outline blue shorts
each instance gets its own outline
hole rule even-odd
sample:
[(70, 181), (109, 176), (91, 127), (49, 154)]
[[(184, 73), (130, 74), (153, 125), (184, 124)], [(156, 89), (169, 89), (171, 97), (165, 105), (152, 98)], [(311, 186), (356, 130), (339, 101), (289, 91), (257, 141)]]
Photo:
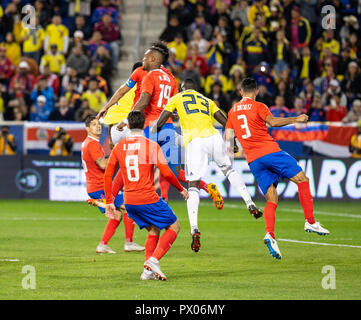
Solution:
[(172, 123), (166, 123), (158, 133), (150, 133), (150, 127), (146, 127), (144, 130), (145, 137), (146, 137), (155, 142), (159, 144), (170, 168), (175, 175), (178, 176), (177, 172), (176, 172), (175, 168), (180, 165), (180, 150), (176, 142), (176, 134), (174, 126)]
[(177, 218), (168, 204), (161, 198), (158, 202), (150, 204), (140, 205), (129, 205), (125, 204), (126, 209), (129, 217), (134, 220), (141, 230), (152, 225), (160, 229), (163, 229), (171, 225), (177, 221)]
[(285, 178), (289, 179), (293, 177), (303, 170), (302, 169), (294, 158), (284, 151), (281, 151), (273, 153), (261, 157), (249, 163), (250, 170), (256, 179), (264, 195), (265, 195), (268, 189), (272, 184), (276, 187), (278, 183), (279, 179)]
[[(99, 191), (88, 193), (89, 197), (93, 199), (105, 199), (105, 194), (104, 190), (99, 190)], [(122, 205), (124, 201), (123, 198), (123, 193), (122, 193), (118, 195), (117, 196), (114, 200), (114, 204), (116, 208), (118, 208)], [(98, 207), (98, 208), (103, 214), (105, 213), (105, 209)]]

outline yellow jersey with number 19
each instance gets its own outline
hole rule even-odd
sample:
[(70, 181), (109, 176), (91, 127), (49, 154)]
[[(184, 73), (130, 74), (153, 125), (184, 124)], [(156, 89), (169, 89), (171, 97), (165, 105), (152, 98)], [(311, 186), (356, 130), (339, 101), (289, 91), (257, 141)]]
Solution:
[(214, 135), (217, 131), (213, 125), (213, 117), (216, 112), (220, 110), (215, 103), (215, 102), (194, 90), (185, 90), (185, 91), (178, 93), (169, 100), (165, 108), (166, 111), (172, 112), (176, 109), (178, 114), (182, 131), (185, 148), (191, 140), (197, 138), (205, 138)]

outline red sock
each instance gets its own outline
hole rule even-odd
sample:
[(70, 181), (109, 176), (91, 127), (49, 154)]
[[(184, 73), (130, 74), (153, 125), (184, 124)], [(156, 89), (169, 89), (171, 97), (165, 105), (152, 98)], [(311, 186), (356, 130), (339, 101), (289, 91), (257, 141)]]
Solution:
[(135, 223), (131, 218), (129, 218), (127, 213), (126, 211), (123, 215), (123, 219), (125, 230), (125, 234), (126, 242), (133, 242), (133, 238)]
[(105, 228), (104, 233), (101, 240), (105, 245), (107, 244), (114, 234), (120, 222), (114, 219), (109, 219), (109, 220)]
[(153, 257), (159, 261), (166, 253), (170, 248), (173, 243), (177, 237), (177, 233), (173, 230), (168, 228), (160, 238), (157, 247), (152, 255), (152, 257)]
[(153, 254), (156, 248), (158, 243), (159, 237), (158, 235), (154, 235), (148, 234), (148, 236), (145, 243), (145, 261), (147, 261)]
[[(188, 183), (188, 179), (187, 181), (185, 177), (185, 172), (184, 170), (180, 170), (178, 174), (178, 180), (182, 182)], [(208, 192), (208, 184), (202, 180), (200, 182), (200, 189), (204, 190), (207, 194)]]
[(161, 197), (167, 201), (168, 201), (168, 194), (170, 185), (168, 181), (164, 178), (164, 176), (160, 173), (159, 177), (159, 181), (161, 192)]
[(278, 205), (272, 202), (268, 201), (266, 204), (264, 211), (265, 228), (266, 232), (266, 233), (270, 233), (270, 234), (274, 239), (275, 237), (274, 233), (275, 225), (275, 213)]
[(309, 182), (307, 181), (299, 184), (298, 183), (299, 199), (302, 207), (303, 207), (305, 219), (311, 224), (314, 224), (315, 222), (313, 214), (313, 198), (310, 191)]
[(112, 187), (112, 194), (114, 197), (115, 198), (119, 193), (123, 186), (124, 185), (123, 180), (121, 173), (121, 169), (120, 171), (119, 169), (116, 175), (113, 180)]

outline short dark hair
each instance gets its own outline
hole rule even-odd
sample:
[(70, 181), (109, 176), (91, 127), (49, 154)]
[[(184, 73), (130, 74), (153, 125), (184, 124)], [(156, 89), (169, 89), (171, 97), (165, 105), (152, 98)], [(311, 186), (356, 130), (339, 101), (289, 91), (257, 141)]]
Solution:
[(138, 62), (134, 63), (134, 64), (132, 68), (132, 72), (138, 68), (142, 66), (142, 62)]
[(198, 87), (195, 81), (191, 78), (187, 78), (182, 82), (181, 87), (181, 89), (184, 90), (189, 90), (189, 89), (193, 90), (197, 90), (198, 88)]
[(145, 116), (143, 112), (139, 111), (133, 111), (129, 113), (127, 118), (128, 120), (129, 128), (132, 129), (141, 129), (141, 131), (144, 127), (145, 121)]
[(91, 122), (96, 119), (96, 116), (92, 115), (89, 115), (86, 119), (85, 121), (86, 127), (90, 127)]
[(241, 88), (243, 92), (248, 93), (256, 91), (258, 87), (257, 84), (256, 80), (255, 80), (252, 78), (246, 78), (242, 80), (241, 84)]
[(168, 60), (169, 56), (169, 50), (167, 46), (162, 42), (161, 41), (157, 41), (151, 44), (150, 50), (159, 52), (163, 57), (163, 59), (162, 64), (163, 64)]

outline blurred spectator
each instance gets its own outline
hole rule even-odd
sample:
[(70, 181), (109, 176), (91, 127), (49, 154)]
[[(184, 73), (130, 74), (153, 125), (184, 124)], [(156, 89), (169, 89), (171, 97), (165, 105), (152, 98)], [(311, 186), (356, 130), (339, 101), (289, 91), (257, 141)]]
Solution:
[(210, 94), (208, 95), (210, 99), (211, 99), (216, 102), (220, 109), (224, 111), (227, 115), (231, 107), (230, 101), (228, 100), (227, 96), (223, 93), (222, 82), (218, 81), (215, 81), (212, 85)]
[(15, 137), (9, 132), (10, 130), (8, 126), (3, 126), (1, 127), (0, 136), (0, 155), (15, 155), (16, 153), (16, 144)]
[(254, 68), (262, 62), (268, 60), (268, 45), (266, 41), (261, 37), (261, 30), (258, 28), (254, 28), (252, 35), (245, 40), (243, 48), (244, 59), (246, 63), (248, 72), (252, 72)]
[(227, 90), (232, 92), (232, 91), (236, 90), (236, 88), (240, 82), (241, 82), (245, 75), (245, 71), (242, 64), (234, 64), (231, 68), (229, 74), (230, 74), (230, 78), (228, 83), (228, 87)]
[(193, 40), (190, 42), (190, 46), (195, 47), (193, 46), (197, 46), (199, 54), (203, 56), (206, 55), (207, 52), (209, 48), (210, 43), (202, 37), (202, 33), (201, 33), (200, 29), (195, 29), (193, 33)]
[(280, 80), (277, 86), (275, 91), (276, 95), (279, 95), (283, 97), (284, 99), (285, 106), (289, 109), (291, 109), (293, 108), (294, 96), (292, 92), (285, 81), (284, 80)]
[(269, 107), (273, 105), (274, 104), (273, 97), (267, 90), (267, 87), (263, 84), (259, 86), (259, 92), (255, 100), (263, 103)]
[(103, 46), (110, 52), (110, 47), (106, 42), (102, 40), (102, 34), (98, 31), (94, 31), (93, 35), (89, 42), (88, 47), (88, 51), (90, 52), (90, 56), (92, 57), (96, 54), (98, 47)]
[[(13, 98), (15, 99), (8, 100), (8, 101), (5, 112), (5, 120), (10, 121), (18, 121), (27, 120), (28, 118), (28, 108), (23, 99), (19, 98)], [(19, 112), (20, 116), (17, 116)]]
[(73, 149), (73, 144), (74, 144), (73, 140), (66, 132), (64, 128), (58, 127), (57, 127), (55, 132), (51, 139), (49, 140), (48, 145), (48, 146), (50, 150), (49, 155), (52, 156), (67, 156), (72, 155)]
[(354, 60), (357, 59), (360, 54), (360, 48), (361, 42), (357, 35), (357, 33), (352, 33), (349, 38), (348, 41), (347, 45), (349, 49), (350, 59)]
[(177, 33), (175, 36), (174, 40), (169, 43), (168, 46), (169, 49), (174, 48), (176, 51), (176, 56), (175, 58), (183, 63), (187, 55), (187, 50), (188, 50), (187, 46), (184, 41), (183, 37), (181, 33)]
[(14, 36), (11, 32), (9, 32), (6, 34), (5, 41), (2, 45), (5, 47), (7, 56), (15, 66), (19, 66), (18, 65), (20, 62), (21, 52), (21, 48), (19, 44), (15, 41)]
[(65, 1), (69, 2), (69, 9), (68, 7), (70, 17), (75, 17), (73, 16), (79, 17), (79, 14), (81, 14), (85, 16), (90, 16), (91, 14), (91, 0), (67, 0)]
[(66, 71), (66, 60), (63, 54), (60, 53), (56, 44), (52, 44), (51, 46), (51, 50), (46, 54), (42, 56), (41, 61), (40, 68), (40, 72), (43, 73), (43, 69), (45, 65), (49, 65), (50, 71), (53, 73), (60, 75), (64, 75)]
[(309, 79), (313, 80), (316, 78), (317, 74), (317, 63), (314, 57), (311, 56), (311, 52), (309, 46), (304, 46), (301, 51), (301, 56), (298, 51), (299, 50), (295, 50), (295, 54), (297, 61), (297, 79), (299, 79), (298, 84), (301, 86), (305, 79)]
[(47, 100), (45, 96), (38, 96), (35, 103), (34, 104), (31, 108), (30, 111), (30, 121), (32, 121), (43, 122), (48, 121), (50, 115), (52, 111), (53, 110), (48, 107), (47, 106)]
[(329, 101), (329, 104), (325, 107), (327, 111), (326, 114), (326, 120), (329, 121), (342, 121), (342, 119), (346, 116), (347, 112), (347, 108), (343, 105), (340, 102), (340, 95), (336, 93), (334, 93)]
[(288, 37), (290, 40), (290, 44), (292, 49), (297, 48), (301, 48), (305, 46), (309, 46), (309, 44), (311, 37), (311, 29), (308, 20), (301, 15), (301, 10), (299, 6), (293, 6), (291, 12), (292, 19), (290, 24), (287, 25)]
[(230, 16), (232, 20), (239, 18), (243, 26), (245, 26), (249, 25), (248, 16), (249, 7), (248, 4), (247, 0), (243, 0), (236, 2), (232, 9), (231, 14)]
[(96, 78), (98, 82), (98, 88), (104, 92), (107, 96), (109, 93), (109, 89), (106, 80), (97, 74), (97, 68), (95, 67), (91, 67), (89, 70), (89, 76), (84, 79), (82, 83), (83, 85), (83, 89), (84, 91), (88, 90), (88, 84), (90, 80)]
[(346, 48), (345, 48), (341, 50), (341, 51), (337, 65), (337, 78), (341, 78), (339, 79), (342, 81), (348, 69), (348, 66), (351, 61), (350, 57), (349, 56), (349, 50)]
[(121, 36), (118, 24), (112, 23), (112, 17), (108, 14), (104, 14), (101, 21), (97, 23), (94, 28), (94, 31), (99, 31), (103, 36), (103, 40), (109, 44), (112, 58), (113, 69), (117, 69), (118, 64), (120, 47), (121, 43)]
[(13, 63), (11, 61), (6, 55), (6, 48), (4, 47), (0, 47), (0, 83), (5, 85), (9, 84), (9, 81), (13, 75), (15, 71), (15, 67)]
[(355, 122), (359, 122), (357, 121), (361, 120), (361, 100), (357, 99), (353, 101), (352, 108), (342, 120), (343, 123)]
[(180, 76), (180, 80), (184, 81), (187, 79), (192, 79), (197, 85), (198, 91), (201, 87), (201, 77), (199, 71), (195, 69), (195, 67), (193, 62), (191, 59), (187, 59), (185, 63), (185, 69), (181, 72)]
[(173, 16), (179, 17), (180, 23), (182, 25), (189, 25), (192, 21), (192, 8), (190, 4), (185, 2), (187, 1), (185, 0), (174, 0), (170, 2), (169, 7), (169, 11), (168, 19), (169, 23)]
[(168, 24), (159, 37), (159, 39), (166, 42), (170, 42), (173, 41), (177, 34), (182, 34), (183, 38), (186, 39), (186, 32), (183, 26), (179, 24), (179, 19), (177, 15), (171, 15), (170, 19)]
[[(235, 103), (239, 102), (242, 98), (240, 91), (241, 89), (241, 83), (238, 83), (236, 88), (230, 95), (231, 105), (232, 107)], [(257, 99), (257, 101), (259, 101), (264, 103), (266, 103), (262, 101)], [(269, 105), (271, 105), (270, 103)]]
[(303, 100), (306, 110), (309, 110), (311, 107), (313, 103), (314, 98), (317, 97), (320, 99), (321, 99), (321, 95), (315, 90), (312, 82), (313, 81), (307, 80), (304, 87), (304, 90), (300, 92), (299, 97)]
[(352, 153), (352, 157), (357, 158), (361, 158), (361, 121), (360, 119), (357, 123), (357, 133), (351, 137), (349, 148), (350, 153)]
[(298, 97), (297, 97), (294, 102), (294, 108), (289, 111), (288, 116), (291, 117), (296, 117), (302, 114), (306, 114), (307, 112), (307, 111), (304, 107), (304, 103), (302, 99)]
[(74, 68), (68, 67), (65, 75), (62, 80), (61, 87), (61, 91), (64, 92), (67, 88), (70, 81), (74, 83), (75, 86), (75, 90), (79, 92), (79, 93), (83, 92), (83, 87), (82, 80), (78, 75), (77, 71)]
[(67, 90), (64, 92), (63, 96), (64, 96), (68, 99), (70, 107), (74, 109), (72, 110), (76, 110), (80, 107), (81, 103), (81, 96), (79, 92), (75, 90), (75, 82), (74, 84), (71, 80), (68, 84)]
[(69, 31), (67, 27), (64, 25), (62, 23), (61, 15), (55, 14), (52, 19), (52, 23), (47, 26), (46, 30), (46, 34), (44, 44), (44, 50), (47, 51), (54, 45), (56, 45), (58, 50), (65, 56), (66, 55), (68, 51), (69, 39)]
[(204, 87), (205, 91), (206, 94), (210, 94), (212, 85), (217, 81), (219, 81), (222, 85), (222, 89), (223, 93), (226, 93), (228, 90), (228, 78), (222, 73), (222, 69), (220, 65), (216, 64), (214, 68), (214, 73), (209, 75), (206, 79)]
[(119, 24), (119, 18), (118, 11), (115, 7), (111, 6), (111, 1), (109, 0), (100, 0), (100, 6), (98, 6), (95, 10), (92, 15), (92, 24), (95, 25), (96, 23), (101, 21), (102, 17), (106, 14), (110, 15), (114, 24)]
[(335, 35), (333, 29), (329, 29), (324, 31), (323, 37), (318, 40), (316, 44), (320, 53), (320, 57), (322, 60), (323, 56), (324, 50), (326, 48), (328, 48), (333, 56), (338, 56), (340, 52), (340, 43), (335, 39)]
[(267, 86), (267, 90), (270, 94), (274, 94), (274, 79), (269, 68), (269, 66), (267, 62), (263, 61), (256, 67), (252, 76), (256, 81), (258, 86), (263, 85)]
[(188, 26), (187, 30), (187, 34), (188, 40), (193, 40), (193, 33), (195, 29), (199, 29), (201, 32), (203, 38), (209, 41), (211, 39), (212, 35), (212, 30), (213, 30), (212, 26), (208, 23), (207, 23), (205, 19), (204, 14), (200, 13), (196, 15), (195, 20), (192, 24)]
[(350, 102), (351, 101), (356, 98), (361, 98), (361, 73), (360, 68), (357, 64), (357, 63), (353, 61), (348, 64), (348, 66), (347, 71), (343, 80), (341, 84), (342, 89), (345, 93)]
[(271, 107), (270, 106), (270, 111), (274, 117), (282, 117), (284, 118), (289, 116), (289, 111), (290, 111), (285, 105), (285, 101), (283, 97), (284, 96), (276, 96), (275, 103), (275, 105)]
[(90, 39), (92, 35), (92, 29), (90, 25), (86, 23), (85, 17), (81, 15), (77, 15), (75, 18), (75, 23), (71, 30), (71, 34), (74, 38), (75, 36), (75, 32), (80, 31), (83, 33), (84, 39), (86, 41)]
[(204, 56), (200, 55), (198, 51), (198, 47), (196, 46), (188, 45), (188, 49), (187, 56), (184, 63), (185, 66), (186, 61), (190, 59), (191, 60), (193, 61), (194, 65), (202, 77), (204, 77), (207, 75), (208, 71), (208, 66), (207, 61)]
[(289, 41), (286, 39), (285, 34), (283, 30), (280, 30), (276, 32), (276, 41), (274, 41), (270, 50), (271, 60), (272, 64), (277, 76), (279, 76), (281, 70), (288, 69), (291, 62), (292, 54), (292, 52), (289, 45)]
[(338, 58), (332, 54), (331, 49), (327, 47), (323, 49), (322, 60), (321, 58), (318, 62), (318, 74), (322, 76), (325, 76), (329, 67), (332, 67), (335, 72), (337, 71)]
[(312, 102), (312, 104), (310, 108), (307, 113), (307, 114), (309, 117), (309, 121), (326, 121), (326, 110), (323, 108), (320, 96), (315, 96)]
[[(169, 51), (169, 57), (168, 61), (164, 63), (164, 66), (170, 70), (175, 77), (175, 78), (179, 80), (180, 74), (182, 71), (182, 64), (180, 60), (176, 59), (176, 49), (174, 48), (170, 48)], [(191, 49), (188, 49), (188, 53), (189, 51)], [(188, 59), (188, 58), (189, 57), (185, 58)]]
[(97, 112), (101, 111), (100, 110), (105, 104), (107, 100), (106, 96), (103, 91), (99, 90), (98, 86), (98, 82), (96, 78), (93, 78), (89, 80), (88, 85), (88, 90), (83, 93), (82, 96), (82, 100), (86, 99), (89, 103), (89, 107), (93, 110)]
[(322, 101), (323, 105), (330, 105), (331, 103), (330, 101), (334, 95), (337, 95), (338, 96), (340, 100), (340, 104), (345, 107), (347, 106), (347, 98), (345, 94), (342, 91), (339, 83), (338, 80), (334, 79), (332, 79), (329, 84), (329, 86), (328, 90), (324, 93), (322, 97)]
[(339, 36), (340, 36), (342, 42), (346, 42), (350, 35), (350, 34), (355, 33), (357, 33), (359, 29), (359, 25), (358, 21), (356, 17), (352, 15), (348, 16), (346, 16), (342, 19), (345, 21), (345, 24), (341, 27)]
[(11, 79), (11, 80), (9, 88), (9, 93), (12, 93), (14, 88), (14, 82), (17, 81), (21, 81), (23, 86), (23, 89), (25, 92), (30, 94), (32, 90), (34, 85), (35, 79), (33, 75), (29, 73), (30, 68), (28, 63), (24, 61), (21, 61), (18, 67), (18, 71)]
[(61, 97), (58, 104), (56, 106), (50, 115), (49, 118), (50, 121), (75, 121), (73, 109), (69, 106), (69, 102), (67, 98), (65, 97)]
[(39, 96), (44, 96), (46, 99), (46, 108), (50, 110), (52, 110), (54, 105), (54, 92), (52, 88), (48, 85), (48, 81), (46, 77), (41, 77), (38, 82), (34, 86), (34, 88), (30, 96), (32, 101), (35, 102)]
[(104, 47), (100, 46), (97, 50), (96, 54), (92, 57), (92, 65), (96, 67), (97, 69), (97, 74), (100, 74), (101, 77), (105, 79), (107, 83), (109, 88), (111, 88), (111, 76), (114, 69), (112, 69), (112, 63), (109, 51)]
[(67, 62), (67, 67), (69, 67), (76, 70), (80, 78), (84, 78), (87, 74), (89, 67), (90, 62), (88, 57), (84, 54), (82, 48), (79, 46), (73, 48), (72, 54), (68, 57)]
[(69, 53), (72, 53), (74, 48), (77, 47), (83, 48), (82, 49), (84, 54), (87, 54), (88, 49), (87, 42), (84, 41), (84, 34), (82, 31), (78, 30), (74, 32), (74, 37), (71, 42), (69, 48)]
[(81, 107), (75, 112), (75, 120), (79, 122), (84, 122), (89, 115), (96, 115), (97, 113), (97, 112), (91, 109), (90, 110), (89, 102), (87, 99), (83, 99), (81, 103)]
[(53, 88), (54, 94), (57, 98), (60, 94), (60, 81), (59, 77), (55, 74), (51, 72), (49, 65), (45, 65), (42, 69), (42, 74), (40, 75), (36, 78), (36, 82), (37, 82), (42, 78), (46, 78), (48, 83), (48, 86)]
[(34, 30), (27, 27), (23, 28), (21, 34), (21, 38), (23, 53), (24, 56), (34, 59), (40, 65), (41, 52), (44, 42), (45, 34), (44, 30), (40, 24), (39, 15), (36, 18), (36, 29)]

